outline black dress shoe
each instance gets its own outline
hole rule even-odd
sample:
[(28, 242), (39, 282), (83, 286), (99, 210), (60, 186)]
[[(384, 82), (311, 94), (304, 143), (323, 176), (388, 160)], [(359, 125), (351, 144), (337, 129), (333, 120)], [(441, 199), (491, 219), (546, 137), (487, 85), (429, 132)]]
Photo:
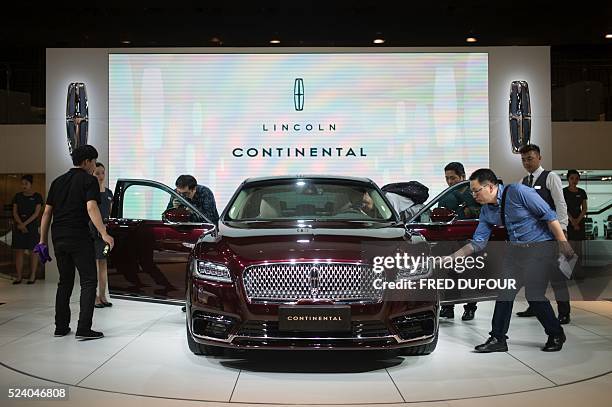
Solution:
[(559, 315), (558, 319), (560, 324), (562, 325), (567, 324), (570, 322), (570, 316), (569, 314), (567, 315)]
[(566, 340), (566, 336), (563, 333), (559, 335), (550, 335), (545, 345), (542, 349), (542, 351), (549, 352), (554, 352), (562, 350), (563, 344)]
[(94, 331), (90, 329), (91, 330), (85, 331), (78, 331), (77, 329), (76, 336), (75, 334), (76, 339), (86, 340), (97, 339), (104, 337), (103, 333), (102, 332)]
[(22, 279), (18, 279), (20, 280), (15, 280), (11, 283), (14, 285), (17, 285), (22, 283)]
[(113, 305), (113, 304), (109, 302), (105, 302), (103, 301), (102, 303), (104, 307), (112, 307)]
[(443, 306), (440, 311), (440, 317), (443, 318), (453, 319), (454, 317), (454, 307), (452, 306)]
[(466, 309), (463, 314), (461, 319), (464, 321), (466, 321), (473, 320), (475, 316), (475, 310), (470, 309)]
[(534, 317), (535, 315), (535, 314), (529, 306), (526, 310), (519, 312), (518, 312), (515, 314), (519, 317)]
[(475, 351), (479, 353), (505, 352), (508, 351), (507, 343), (504, 339), (503, 341), (495, 337), (491, 336), (484, 344), (479, 345), (475, 347)]
[(35, 283), (36, 280), (28, 280), (26, 284), (30, 285)]
[(99, 304), (95, 304), (94, 307), (97, 308), (103, 308), (106, 306), (102, 303), (97, 303)]
[(70, 326), (65, 328), (56, 328), (54, 334), (55, 337), (61, 337), (65, 336), (69, 333), (71, 332)]

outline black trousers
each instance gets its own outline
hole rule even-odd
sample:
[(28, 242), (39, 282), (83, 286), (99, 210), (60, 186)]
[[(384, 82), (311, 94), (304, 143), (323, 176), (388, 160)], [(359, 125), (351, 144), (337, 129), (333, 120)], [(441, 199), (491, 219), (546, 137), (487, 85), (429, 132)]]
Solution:
[(59, 281), (56, 295), (55, 314), (55, 324), (57, 328), (63, 329), (69, 326), (71, 314), (69, 305), (75, 278), (75, 266), (79, 273), (81, 290), (80, 295), (80, 311), (77, 331), (86, 331), (91, 329), (96, 294), (97, 280), (97, 270), (95, 260), (94, 244), (92, 239), (63, 239), (53, 240), (54, 250), (59, 272)]
[(570, 303), (569, 298), (569, 292), (566, 279), (560, 270), (554, 270), (551, 279), (551, 283), (557, 304), (558, 314), (560, 316), (569, 315), (571, 311)]
[(569, 298), (569, 292), (566, 278), (558, 268), (551, 271), (550, 281), (555, 297), (559, 316), (566, 316), (570, 315), (571, 309)]
[(523, 286), (525, 287), (525, 295), (531, 308), (544, 329), (547, 335), (562, 335), (563, 330), (548, 300), (545, 295), (548, 284), (554, 272), (560, 273), (557, 262), (558, 251), (556, 242), (543, 242), (525, 247), (511, 245), (507, 248), (503, 264), (504, 278), (514, 278), (516, 282), (516, 290), (505, 290), (499, 293), (495, 306), (492, 322), (492, 328), (490, 335), (502, 340), (506, 339), (512, 313), (513, 303), (519, 289)]
[[(470, 302), (463, 305), (465, 311), (469, 310), (476, 311), (477, 309), (477, 302)], [(449, 309), (454, 309), (454, 304), (446, 304), (441, 306), (444, 309), (451, 308)]]

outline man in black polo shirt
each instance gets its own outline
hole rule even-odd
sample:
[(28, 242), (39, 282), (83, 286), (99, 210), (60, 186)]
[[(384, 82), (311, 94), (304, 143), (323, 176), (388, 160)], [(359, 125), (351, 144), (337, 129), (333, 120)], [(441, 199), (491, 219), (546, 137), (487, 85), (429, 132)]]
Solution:
[(97, 275), (93, 240), (89, 228), (89, 220), (93, 223), (111, 250), (114, 243), (113, 238), (106, 231), (98, 206), (100, 199), (98, 180), (92, 175), (95, 169), (98, 154), (95, 148), (89, 145), (83, 145), (72, 152), (72, 162), (76, 166), (54, 180), (50, 187), (44, 212), (41, 223), (41, 244), (47, 244), (49, 226), (53, 217), (51, 229), (56, 259), (60, 276), (56, 295), (55, 336), (66, 336), (70, 331), (70, 298), (74, 284), (75, 265), (79, 272), (81, 289), (80, 300), (80, 312), (76, 335), (76, 339), (95, 339), (103, 337), (102, 333), (91, 330), (97, 283)]

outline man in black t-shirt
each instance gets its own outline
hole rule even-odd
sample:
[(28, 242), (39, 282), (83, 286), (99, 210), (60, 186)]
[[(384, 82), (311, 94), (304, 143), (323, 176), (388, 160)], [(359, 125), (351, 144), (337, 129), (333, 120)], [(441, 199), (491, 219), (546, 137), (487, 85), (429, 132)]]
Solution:
[(70, 331), (70, 298), (74, 284), (75, 265), (79, 272), (81, 289), (80, 300), (80, 312), (76, 335), (76, 339), (95, 339), (103, 337), (102, 333), (91, 330), (97, 282), (97, 274), (93, 241), (89, 229), (89, 221), (91, 220), (103, 239), (111, 249), (114, 244), (113, 239), (106, 231), (98, 206), (100, 199), (98, 180), (92, 175), (95, 169), (98, 154), (95, 148), (89, 145), (84, 145), (74, 150), (72, 154), (73, 168), (53, 181), (50, 187), (44, 212), (41, 223), (41, 243), (46, 245), (50, 223), (57, 264), (60, 276), (56, 295), (55, 336), (66, 336)]

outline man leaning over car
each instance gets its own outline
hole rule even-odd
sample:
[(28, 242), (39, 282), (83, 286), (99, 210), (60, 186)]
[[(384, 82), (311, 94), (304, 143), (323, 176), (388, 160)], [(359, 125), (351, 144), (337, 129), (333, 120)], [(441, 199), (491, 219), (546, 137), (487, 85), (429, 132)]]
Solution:
[[(504, 257), (503, 271), (506, 278), (514, 277), (517, 281), (516, 288), (500, 293), (496, 302), (492, 322), (490, 337), (485, 343), (474, 347), (479, 353), (504, 352), (508, 350), (506, 342), (514, 299), (521, 285), (525, 285), (525, 294), (530, 305), (549, 338), (542, 350), (548, 352), (560, 351), (566, 339), (562, 328), (545, 294), (549, 279), (553, 270), (558, 270), (558, 249), (567, 257), (571, 257), (573, 253), (554, 211), (550, 207), (537, 193), (534, 189), (521, 184), (501, 185), (493, 171), (489, 169), (479, 169), (470, 176), (470, 189), (477, 202), (483, 205), (480, 213), (479, 222), (472, 241), (454, 253), (451, 258), (464, 257), (484, 249), (495, 225), (505, 225), (510, 241)], [(560, 244), (552, 244), (556, 239)]]

